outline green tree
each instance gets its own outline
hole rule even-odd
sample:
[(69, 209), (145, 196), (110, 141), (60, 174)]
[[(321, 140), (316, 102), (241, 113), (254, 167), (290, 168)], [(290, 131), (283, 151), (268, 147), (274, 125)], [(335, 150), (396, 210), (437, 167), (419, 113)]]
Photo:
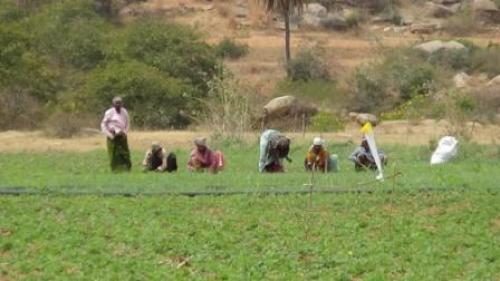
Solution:
[(146, 20), (135, 24), (130, 27), (125, 37), (125, 55), (131, 58), (145, 63), (158, 69), (172, 77), (180, 79), (194, 85), (198, 91), (198, 95), (203, 95), (207, 93), (208, 89), (207, 83), (215, 73), (215, 68), (217, 59), (213, 48), (202, 41), (199, 35), (194, 32), (191, 28), (178, 25), (165, 23), (157, 20)]
[(118, 62), (111, 63), (104, 67), (98, 68), (91, 72), (80, 98), (80, 107), (86, 111), (96, 112), (96, 110), (103, 111), (109, 106), (111, 99), (115, 96), (122, 96), (131, 114), (134, 126), (146, 128), (183, 128), (189, 121), (181, 112), (190, 110), (190, 100), (185, 98), (192, 91), (192, 87), (180, 80), (167, 76), (156, 68), (136, 61)]

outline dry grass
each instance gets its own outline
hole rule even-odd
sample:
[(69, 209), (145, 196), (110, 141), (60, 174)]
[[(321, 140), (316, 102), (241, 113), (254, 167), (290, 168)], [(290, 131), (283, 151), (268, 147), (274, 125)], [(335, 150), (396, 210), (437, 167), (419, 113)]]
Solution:
[[(8, 131), (0, 133), (0, 153), (29, 151), (30, 152), (69, 151), (81, 152), (105, 148), (105, 138), (100, 135), (62, 139), (47, 137), (41, 131), (30, 132)], [(424, 120), (417, 124), (411, 124), (407, 121), (387, 121), (376, 127), (377, 141), (383, 144), (422, 145), (428, 145), (430, 140), (437, 139), (445, 134), (449, 124), (443, 121), (437, 122), (433, 120)], [(167, 147), (186, 148), (191, 147), (193, 138), (200, 136), (209, 136), (210, 132), (198, 131), (156, 131), (152, 132), (134, 131), (129, 134), (129, 144), (133, 149), (144, 150), (149, 147), (152, 141), (159, 141)], [(330, 142), (343, 142), (352, 141), (356, 143), (362, 138), (358, 125), (349, 124), (343, 132), (321, 134), (309, 132), (305, 134), (298, 132), (288, 134), (295, 144), (309, 144), (314, 136), (320, 135)], [(487, 125), (475, 127), (472, 141), (482, 144), (495, 144), (500, 143), (500, 126)], [(256, 144), (259, 134), (255, 133), (247, 133), (245, 137), (249, 144)]]

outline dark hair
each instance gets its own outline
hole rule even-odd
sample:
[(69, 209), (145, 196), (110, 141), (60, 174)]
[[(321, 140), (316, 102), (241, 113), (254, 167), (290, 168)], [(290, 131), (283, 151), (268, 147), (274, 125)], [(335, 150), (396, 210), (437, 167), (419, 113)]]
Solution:
[(280, 158), (284, 158), (288, 156), (290, 149), (290, 140), (287, 138), (282, 138), (278, 143), (277, 147), (278, 155)]

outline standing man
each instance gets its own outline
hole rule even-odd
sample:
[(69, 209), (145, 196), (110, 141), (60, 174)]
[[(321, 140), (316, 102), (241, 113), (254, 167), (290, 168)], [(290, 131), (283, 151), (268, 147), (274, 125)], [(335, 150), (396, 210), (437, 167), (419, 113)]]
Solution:
[(101, 130), (107, 137), (107, 148), (110, 159), (111, 170), (114, 172), (121, 171), (131, 171), (131, 166), (130, 153), (127, 140), (127, 135), (129, 128), (129, 118), (127, 110), (123, 106), (123, 102), (121, 97), (115, 97), (112, 101), (112, 107), (105, 112), (104, 117), (101, 123)]

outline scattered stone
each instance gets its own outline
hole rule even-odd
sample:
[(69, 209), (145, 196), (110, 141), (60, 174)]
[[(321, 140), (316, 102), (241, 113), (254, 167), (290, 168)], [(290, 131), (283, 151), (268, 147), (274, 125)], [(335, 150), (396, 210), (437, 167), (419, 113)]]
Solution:
[(478, 11), (497, 11), (499, 10), (495, 3), (493, 1), (489, 0), (475, 0), (472, 2), (472, 6), (473, 10)]
[(304, 14), (307, 14), (315, 16), (320, 18), (328, 16), (327, 15), (327, 9), (322, 5), (318, 3), (309, 3), (311, 4), (307, 4), (304, 9)]
[(436, 4), (432, 2), (427, 2), (426, 5), (426, 14), (431, 17), (442, 18), (448, 17), (454, 14), (456, 12), (455, 11), (448, 7), (440, 4)]
[(378, 119), (375, 115), (367, 113), (363, 113), (351, 112), (349, 114), (350, 119), (353, 121), (357, 122), (360, 126), (364, 126), (367, 122), (369, 122), (374, 126), (378, 125), (379, 124), (379, 120)]
[(430, 34), (441, 28), (437, 23), (415, 23), (410, 26), (410, 31), (411, 33), (424, 34)]
[(497, 76), (490, 80), (487, 84), (487, 86), (500, 86), (500, 75)]
[(485, 22), (500, 23), (500, 10), (499, 8), (493, 1), (489, 0), (474, 0), (472, 4), (472, 7), (474, 11), (475, 15), (476, 18), (481, 21)]
[(433, 2), (437, 4), (446, 5), (451, 5), (459, 3), (461, 3), (461, 0), (434, 0)]
[(239, 6), (238, 6), (234, 8), (233, 11), (234, 16), (238, 18), (246, 18), (248, 16), (249, 12), (248, 8)]
[(318, 17), (311, 14), (304, 14), (300, 23), (301, 26), (305, 26), (310, 27), (317, 28), (321, 27), (321, 18)]
[[(278, 21), (277, 23), (276, 21), (275, 28), (281, 30), (285, 30), (285, 22), (283, 21)], [(290, 22), (290, 30), (293, 31), (294, 31), (298, 29), (298, 25), (294, 23)]]
[(456, 74), (453, 78), (454, 84), (456, 88), (464, 88), (468, 86), (468, 82), (470, 81), (471, 77), (467, 74), (463, 72)]
[(215, 8), (215, 4), (208, 4), (210, 5), (203, 6), (202, 9), (204, 11), (209, 11), (214, 9)]
[(446, 51), (455, 50), (465, 50), (466, 48), (464, 45), (456, 41), (442, 42), (444, 41), (438, 40), (433, 40), (435, 41), (431, 41), (417, 45), (415, 48), (421, 50), (430, 54), (440, 50), (448, 50)]
[(320, 20), (321, 26), (325, 28), (326, 29), (338, 31), (343, 31), (348, 29), (349, 27), (345, 18), (340, 15), (336, 14), (328, 14), (327, 17)]

